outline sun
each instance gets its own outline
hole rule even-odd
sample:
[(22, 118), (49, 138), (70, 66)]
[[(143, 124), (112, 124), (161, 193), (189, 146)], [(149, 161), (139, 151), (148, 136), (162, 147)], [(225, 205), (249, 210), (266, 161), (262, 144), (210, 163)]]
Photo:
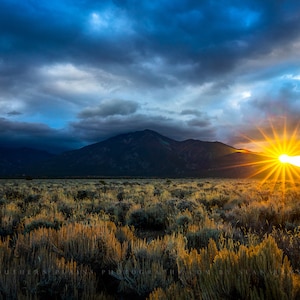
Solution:
[(279, 156), (279, 159), (281, 163), (288, 163), (294, 166), (300, 167), (300, 156), (290, 156), (286, 154), (283, 154)]
[(254, 177), (260, 175), (262, 184), (266, 182), (266, 181), (271, 182), (275, 185), (281, 181), (281, 190), (285, 193), (287, 183), (294, 185), (300, 177), (300, 151), (299, 128), (299, 124), (293, 128), (287, 126), (287, 118), (280, 118), (282, 119), (269, 120), (269, 128), (265, 129), (258, 128), (262, 138), (263, 143), (250, 139), (249, 140), (254, 143), (261, 146), (261, 150), (259, 155), (262, 159), (255, 163), (257, 166), (257, 170), (250, 176)]
[(264, 129), (257, 127), (260, 138), (254, 139), (245, 135), (240, 134), (259, 150), (250, 153), (256, 158), (244, 163), (232, 167), (253, 167), (249, 178), (259, 178), (261, 185), (265, 183), (272, 184), (273, 189), (277, 186), (279, 186), (284, 194), (287, 186), (295, 186), (300, 179), (300, 137), (299, 124), (293, 127), (291, 125), (287, 126), (287, 117), (280, 117), (282, 118), (269, 119), (267, 124), (264, 124)]
[(281, 154), (278, 159), (280, 159), (278, 160), (282, 163), (288, 163), (289, 161), (290, 156), (286, 154)]

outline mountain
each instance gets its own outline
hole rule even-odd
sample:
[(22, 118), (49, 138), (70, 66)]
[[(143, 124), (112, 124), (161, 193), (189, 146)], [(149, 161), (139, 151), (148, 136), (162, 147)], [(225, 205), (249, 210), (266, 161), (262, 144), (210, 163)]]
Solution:
[(30, 169), (32, 165), (42, 162), (55, 156), (54, 154), (51, 154), (45, 151), (28, 148), (10, 148), (0, 147), (0, 176), (4, 177), (15, 176), (20, 176), (28, 173), (28, 168)]
[(261, 157), (255, 153), (244, 150), (240, 150), (219, 142), (207, 142), (191, 139), (183, 141), (177, 141), (150, 130), (145, 130), (119, 135), (111, 138), (76, 150), (65, 152), (59, 155), (51, 154), (45, 151), (27, 148), (12, 149), (6, 148), (0, 148), (0, 177), (22, 177), (26, 175), (37, 177), (84, 177), (88, 176), (113, 177), (129, 176), (134, 177), (233, 177), (242, 178), (254, 173), (258, 169), (251, 163), (260, 161)]
[(69, 151), (57, 156), (48, 159), (42, 163), (37, 164), (31, 168), (30, 173), (35, 176), (50, 176), (54, 177), (65, 176), (129, 176), (156, 177), (192, 177), (196, 176), (241, 177), (246, 174), (246, 170), (241, 168), (228, 168), (231, 162), (237, 165), (242, 161), (253, 159), (248, 155), (232, 147), (219, 142), (205, 142), (191, 139), (180, 142), (161, 135), (156, 132), (149, 130), (145, 130), (126, 134), (122, 134), (101, 142), (90, 145), (77, 150)]

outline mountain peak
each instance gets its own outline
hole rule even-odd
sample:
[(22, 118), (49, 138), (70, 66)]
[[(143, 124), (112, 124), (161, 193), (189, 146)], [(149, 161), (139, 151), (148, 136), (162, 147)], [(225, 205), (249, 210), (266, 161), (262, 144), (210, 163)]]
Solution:
[[(220, 177), (225, 176), (232, 176), (233, 171), (222, 171), (222, 166), (234, 163), (236, 166), (240, 160), (244, 159), (247, 155), (230, 146), (217, 142), (207, 142), (191, 139), (183, 141), (177, 141), (169, 138), (149, 129), (121, 134), (103, 141), (75, 150), (51, 157), (45, 157), (45, 161), (41, 161), (30, 166), (26, 165), (29, 174), (35, 176), (59, 177), (64, 176), (70, 177), (77, 176), (105, 176), (112, 177), (119, 176), (166, 177), (183, 177), (216, 176)], [(2, 160), (2, 166), (6, 166), (9, 160)], [(19, 165), (24, 162), (19, 160)], [(29, 157), (25, 160), (30, 161)]]
[(67, 152), (46, 163), (42, 168), (46, 173), (45, 175), (53, 174), (57, 172), (64, 176), (113, 176), (174, 177), (199, 176), (208, 170), (212, 161), (223, 155), (231, 154), (234, 150), (230, 146), (194, 140), (190, 143), (177, 141), (162, 135), (155, 131), (148, 129), (144, 130), (121, 134), (101, 142), (87, 146), (78, 150)]

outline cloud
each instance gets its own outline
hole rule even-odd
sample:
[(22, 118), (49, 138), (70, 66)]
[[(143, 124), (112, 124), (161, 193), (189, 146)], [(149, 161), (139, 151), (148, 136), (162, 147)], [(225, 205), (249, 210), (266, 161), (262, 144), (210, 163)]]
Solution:
[(15, 116), (22, 115), (22, 113), (18, 111), (12, 110), (14, 111), (11, 111), (7, 112), (7, 115), (10, 116)]
[(21, 122), (11, 121), (5, 118), (0, 118), (0, 147), (28, 147), (46, 150), (50, 152), (56, 153), (78, 147), (83, 144), (76, 138), (75, 138), (67, 132), (53, 129), (48, 126), (44, 124), (39, 123), (35, 123)]
[(200, 128), (209, 126), (211, 123), (207, 120), (191, 119), (193, 120), (189, 120), (187, 123), (189, 126), (200, 127)]
[[(33, 131), (32, 142), (38, 145), (37, 130), (41, 130), (39, 134), (41, 144), (63, 137), (73, 146), (81, 139), (85, 141), (96, 141), (121, 132), (149, 128), (178, 139), (195, 138), (210, 140), (218, 139), (225, 142), (238, 143), (237, 132), (242, 131), (253, 135), (252, 126), (271, 116), (288, 115), (292, 123), (299, 116), (300, 33), (298, 26), (300, 18), (300, 2), (295, 0), (287, 1), (263, 1), (257, 0), (235, 1), (178, 1), (164, 0), (159, 2), (130, 0), (77, 1), (65, 0), (41, 1), (1, 0), (0, 6), (0, 106), (3, 129), (0, 133), (8, 143), (19, 139), (24, 145), (24, 139), (30, 143), (30, 127)], [(8, 139), (8, 130), (13, 138)], [(78, 133), (79, 138), (71, 138)]]
[(105, 117), (117, 115), (128, 115), (132, 114), (136, 112), (139, 106), (139, 104), (133, 101), (127, 100), (116, 99), (112, 99), (110, 100), (106, 100), (104, 101), (99, 105), (95, 107), (90, 107), (86, 108), (82, 111), (79, 113), (78, 117), (82, 119), (98, 117)]
[[(0, 31), (2, 38), (2, 48), (7, 48), (7, 53), (20, 54), (26, 49), (28, 62), (33, 62), (33, 57), (38, 58), (37, 62), (53, 60), (85, 63), (99, 67), (105, 64), (106, 72), (113, 67), (115, 74), (123, 75), (127, 72), (131, 80), (138, 81), (142, 78), (145, 84), (156, 84), (155, 75), (161, 79), (161, 84), (177, 84), (183, 81), (203, 82), (230, 72), (245, 59), (263, 57), (283, 45), (287, 48), (299, 34), (297, 28), (300, 4), (292, 0), (290, 4), (255, 1), (229, 1), (225, 6), (221, 1), (198, 2), (190, 1), (182, 2), (166, 1), (150, 5), (145, 1), (116, 1), (114, 6), (107, 0), (98, 5), (91, 1), (76, 3), (69, 1), (52, 1), (50, 5), (37, 3), (37, 1), (26, 3), (4, 0), (1, 5), (0, 22)], [(154, 70), (160, 68), (160, 72), (155, 74), (149, 71), (149, 62)]]
[(93, 118), (80, 120), (76, 122), (72, 122), (70, 125), (70, 131), (73, 132), (83, 140), (90, 143), (100, 141), (106, 138), (119, 134), (133, 131), (137, 131), (147, 129), (151, 129), (176, 140), (184, 140), (190, 138), (198, 138), (204, 140), (209, 140), (215, 137), (216, 133), (213, 127), (207, 122), (203, 124), (202, 128), (194, 127), (190, 127), (187, 122), (174, 119), (160, 115), (155, 115), (133, 114), (134, 115), (122, 116), (113, 115), (107, 118)]
[(182, 110), (180, 114), (183, 115), (191, 115), (199, 117), (200, 117), (204, 114), (202, 112), (194, 109), (195, 110), (189, 109), (184, 109), (186, 110)]

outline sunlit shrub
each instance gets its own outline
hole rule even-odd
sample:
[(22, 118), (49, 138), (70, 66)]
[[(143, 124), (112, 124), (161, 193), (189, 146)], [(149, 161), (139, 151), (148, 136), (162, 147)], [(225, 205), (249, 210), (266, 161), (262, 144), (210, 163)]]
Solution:
[(184, 287), (179, 283), (172, 283), (167, 289), (159, 288), (155, 289), (149, 296), (147, 299), (152, 300), (186, 300), (195, 299), (194, 296), (193, 292), (189, 289), (185, 287)]
[(114, 223), (107, 221), (99, 221), (91, 226), (77, 223), (64, 226), (58, 231), (59, 240), (57, 243), (57, 248), (61, 250), (66, 258), (72, 258), (79, 263), (86, 264), (90, 266), (97, 271), (113, 269), (123, 258), (126, 253), (126, 245), (119, 242), (115, 236), (116, 228)]
[(169, 286), (174, 280), (174, 278), (177, 274), (177, 267), (176, 260), (181, 251), (185, 248), (185, 241), (183, 235), (174, 235), (170, 236), (166, 236), (163, 238), (158, 238), (148, 243), (144, 240), (135, 240), (130, 243), (131, 255), (125, 260), (119, 263), (117, 270), (112, 275), (120, 281), (120, 291), (127, 294), (134, 294), (145, 297), (156, 288), (160, 287), (165, 288)]
[(284, 253), (289, 259), (294, 269), (297, 273), (298, 274), (300, 274), (300, 250), (299, 252), (300, 246), (300, 228), (296, 228), (291, 231), (284, 229), (274, 229), (271, 234), (277, 242), (278, 246)]
[(219, 251), (217, 249), (213, 243), (208, 246), (207, 250), (203, 250), (198, 253), (193, 251), (179, 259), (180, 279), (183, 285), (190, 288), (196, 298), (199, 296), (203, 299), (295, 299), (299, 292), (299, 286), (295, 283), (297, 279), (293, 271), (287, 258), (283, 256), (283, 252), (278, 248), (273, 238), (267, 238), (259, 245), (250, 247), (240, 246), (237, 252), (225, 248)]

